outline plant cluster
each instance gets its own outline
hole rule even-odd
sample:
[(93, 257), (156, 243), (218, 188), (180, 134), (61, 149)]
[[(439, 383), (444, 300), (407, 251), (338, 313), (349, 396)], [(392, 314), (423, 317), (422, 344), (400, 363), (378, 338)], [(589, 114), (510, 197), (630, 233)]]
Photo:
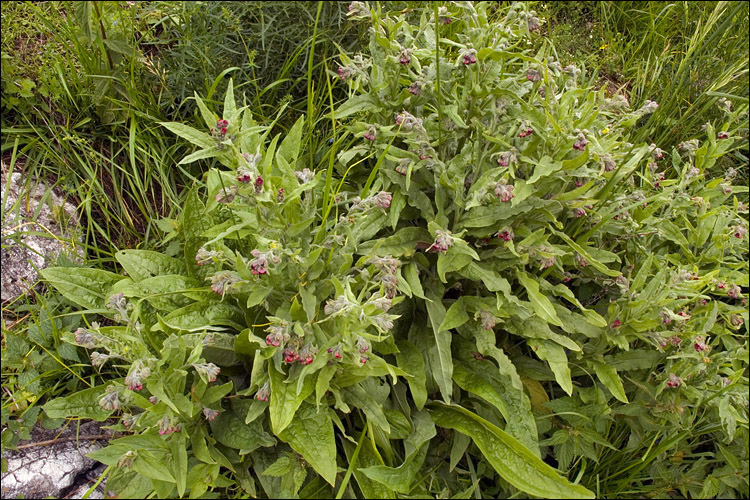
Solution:
[(498, 14), (489, 4), (464, 2), (394, 13), (353, 1), (347, 17), (369, 32), (369, 46), (358, 55), (342, 53), (325, 78), (330, 102), (336, 85), (349, 97), (326, 116), (332, 136), (320, 167), (306, 148), (316, 123), (301, 116), (282, 138), (236, 102), (233, 81), (229, 81), (220, 117), (196, 94), (201, 126), (162, 121), (161, 125), (197, 148), (179, 163), (213, 162), (202, 189), (191, 188), (176, 218), (163, 221), (163, 250), (123, 250), (114, 255), (126, 275), (96, 269), (56, 267), (42, 271), (47, 282), (78, 307), (84, 321), (55, 325), (61, 339), (89, 354), (91, 387), (44, 404), (46, 418), (117, 419), (111, 428), (125, 434), (90, 456), (108, 465), (107, 489), (122, 497), (229, 494), (276, 497), (511, 496), (582, 498), (671, 494), (704, 498), (748, 495), (748, 255), (748, 191), (732, 168), (719, 173), (717, 162), (748, 144), (739, 116), (725, 112), (699, 136), (682, 138), (678, 147), (634, 140), (643, 121), (660, 108), (652, 99), (633, 109), (625, 99), (585, 87), (579, 66), (561, 64), (539, 39), (540, 18), (519, 3)]

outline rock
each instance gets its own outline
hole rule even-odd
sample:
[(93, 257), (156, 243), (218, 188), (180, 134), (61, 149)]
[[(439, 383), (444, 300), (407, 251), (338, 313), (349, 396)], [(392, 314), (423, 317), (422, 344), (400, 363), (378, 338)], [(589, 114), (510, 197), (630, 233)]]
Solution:
[[(33, 443), (39, 443), (50, 440), (56, 440), (60, 442), (25, 448), (15, 451), (3, 451), (2, 456), (8, 463), (8, 472), (2, 474), (2, 498), (40, 498), (51, 497), (81, 498), (106, 467), (84, 455), (106, 446), (106, 439), (92, 440), (84, 437), (109, 435), (102, 427), (107, 422), (88, 422), (81, 424), (79, 429), (74, 421), (62, 432), (35, 427), (31, 434)], [(97, 488), (89, 498), (104, 498), (104, 480)]]
[(64, 199), (59, 189), (50, 189), (42, 182), (31, 182), (30, 187), (24, 186), (24, 178), (22, 172), (13, 172), (10, 176), (4, 160), (2, 166), (2, 178), (0, 187), (4, 200), (2, 224), (2, 248), (0, 254), (2, 269), (0, 277), (2, 303), (9, 302), (28, 292), (39, 280), (37, 269), (42, 269), (54, 262), (62, 251), (72, 260), (84, 257), (78, 234), (79, 223), (74, 205)]

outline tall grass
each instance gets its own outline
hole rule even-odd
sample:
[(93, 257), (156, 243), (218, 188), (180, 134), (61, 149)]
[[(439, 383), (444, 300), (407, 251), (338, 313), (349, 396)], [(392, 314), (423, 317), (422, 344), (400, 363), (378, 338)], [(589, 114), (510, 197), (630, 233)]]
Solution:
[[(631, 106), (638, 107), (647, 99), (656, 100), (660, 107), (641, 128), (635, 140), (648, 140), (663, 146), (671, 146), (687, 138), (697, 135), (705, 122), (721, 117), (715, 103), (722, 97), (732, 100), (737, 118), (747, 111), (748, 99), (748, 2), (613, 2), (598, 3), (602, 32), (609, 37), (609, 49), (617, 53), (622, 61), (622, 74), (630, 84)], [(747, 115), (745, 114), (742, 127), (747, 128)]]

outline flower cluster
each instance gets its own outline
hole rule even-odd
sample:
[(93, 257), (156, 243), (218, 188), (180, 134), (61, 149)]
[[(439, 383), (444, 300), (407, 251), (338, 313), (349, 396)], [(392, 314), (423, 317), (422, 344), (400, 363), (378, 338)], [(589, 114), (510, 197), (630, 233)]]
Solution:
[(222, 252), (218, 251), (207, 251), (204, 247), (200, 247), (196, 253), (195, 259), (198, 266), (202, 266), (206, 262), (214, 261), (214, 259), (219, 259), (223, 257)]
[(450, 231), (446, 230), (435, 230), (435, 239), (432, 245), (427, 249), (439, 252), (446, 252), (453, 244), (453, 239)]
[(513, 194), (514, 186), (513, 184), (509, 184), (503, 179), (495, 184), (494, 191), (495, 195), (499, 198), (501, 202), (507, 202), (511, 200), (515, 195)]
[(193, 363), (192, 365), (195, 369), (198, 374), (202, 379), (206, 379), (210, 382), (214, 382), (219, 374), (221, 369), (213, 363)]
[(505, 241), (512, 241), (514, 237), (514, 233), (512, 228), (508, 227), (509, 228), (504, 229), (497, 233), (497, 237), (502, 240)]
[(309, 182), (313, 178), (315, 174), (310, 169), (306, 167), (301, 171), (295, 171), (295, 175), (300, 183), (301, 184), (305, 184)]
[(411, 61), (412, 49), (408, 48), (403, 48), (405, 49), (402, 49), (399, 55), (399, 63), (405, 66), (409, 65)]
[(269, 261), (274, 264), (277, 264), (281, 262), (280, 257), (273, 250), (266, 252), (262, 252), (257, 249), (253, 249), (250, 254), (255, 258), (250, 263), (249, 267), (253, 275), (264, 275), (268, 273), (268, 268), (267, 268)]
[(139, 359), (134, 362), (131, 366), (128, 375), (125, 379), (125, 383), (128, 388), (133, 391), (138, 391), (142, 389), (144, 379), (150, 375), (151, 371), (149, 367), (145, 365), (143, 361)]
[(463, 59), (462, 61), (465, 67), (476, 63), (477, 61), (476, 55), (477, 53), (475, 49), (471, 48), (472, 49), (468, 49), (463, 55)]
[(180, 431), (181, 425), (175, 423), (174, 419), (170, 415), (165, 415), (159, 422), (159, 435), (166, 435), (174, 433)]
[(360, 20), (369, 19), (371, 14), (367, 4), (359, 1), (353, 1), (348, 8), (347, 17), (353, 20)]
[(105, 394), (99, 399), (98, 403), (101, 408), (108, 411), (114, 410), (118, 410), (121, 405), (119, 398), (120, 393), (123, 388), (110, 385), (106, 388)]
[(259, 401), (263, 401), (267, 402), (269, 399), (271, 391), (270, 386), (268, 381), (255, 393), (255, 399)]
[(500, 166), (507, 167), (511, 163), (517, 163), (517, 151), (515, 148), (511, 148), (511, 150), (501, 153), (497, 161)]
[(227, 292), (231, 292), (232, 288), (238, 283), (242, 281), (238, 273), (231, 271), (221, 271), (207, 278), (211, 281), (211, 290), (220, 295), (224, 296)]
[(214, 139), (218, 142), (222, 142), (226, 139), (227, 131), (228, 133), (229, 121), (221, 119), (217, 121), (216, 127), (211, 127), (211, 134)]
[(276, 322), (272, 320), (271, 324), (265, 331), (269, 332), (265, 339), (266, 345), (276, 347), (286, 344), (290, 339), (289, 330), (289, 325), (287, 321), (283, 320)]
[(580, 151), (584, 151), (588, 143), (588, 142), (584, 133), (585, 132), (579, 132), (577, 136), (576, 141), (573, 146), (573, 149), (576, 149)]

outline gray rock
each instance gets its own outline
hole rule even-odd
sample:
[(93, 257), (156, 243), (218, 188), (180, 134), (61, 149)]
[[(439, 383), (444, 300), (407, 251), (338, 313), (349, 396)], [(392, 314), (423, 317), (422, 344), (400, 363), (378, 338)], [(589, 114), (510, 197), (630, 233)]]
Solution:
[(37, 284), (39, 277), (36, 269), (42, 269), (53, 263), (61, 252), (65, 252), (72, 261), (83, 257), (83, 252), (80, 244), (79, 223), (73, 204), (65, 200), (59, 189), (50, 189), (43, 183), (33, 181), (28, 187), (24, 185), (24, 175), (20, 172), (14, 172), (8, 176), (8, 168), (3, 161), (0, 190), (3, 198), (2, 221), (2, 247), (0, 254), (2, 269), (0, 274), (1, 296), (3, 303), (9, 302), (26, 293)]
[[(81, 498), (104, 470), (104, 465), (84, 456), (107, 445), (107, 440), (82, 439), (86, 436), (97, 436), (107, 434), (101, 427), (107, 423), (95, 422), (85, 422), (79, 428), (72, 422), (61, 434), (56, 430), (46, 430), (37, 426), (32, 432), (32, 443), (39, 443), (50, 440), (56, 440), (60, 442), (26, 448), (15, 451), (3, 451), (2, 456), (8, 463), (8, 471), (2, 475), (2, 498), (17, 498), (22, 495), (26, 498), (62, 497), (71, 498)], [(104, 498), (104, 486), (103, 481), (93, 493), (99, 494), (88, 498)]]

